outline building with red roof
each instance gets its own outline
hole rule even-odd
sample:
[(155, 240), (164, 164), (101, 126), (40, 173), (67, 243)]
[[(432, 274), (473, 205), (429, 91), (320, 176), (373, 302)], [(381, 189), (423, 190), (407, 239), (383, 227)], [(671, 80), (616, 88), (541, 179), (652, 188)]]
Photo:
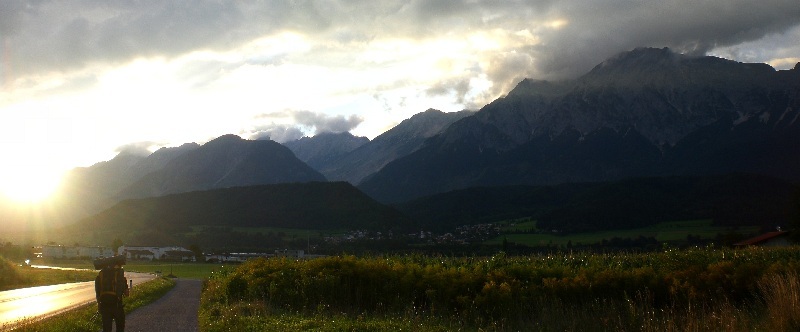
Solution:
[(787, 231), (779, 231), (770, 232), (739, 242), (734, 244), (734, 246), (752, 246), (775, 247), (781, 247), (793, 245), (790, 241), (788, 236), (789, 232)]

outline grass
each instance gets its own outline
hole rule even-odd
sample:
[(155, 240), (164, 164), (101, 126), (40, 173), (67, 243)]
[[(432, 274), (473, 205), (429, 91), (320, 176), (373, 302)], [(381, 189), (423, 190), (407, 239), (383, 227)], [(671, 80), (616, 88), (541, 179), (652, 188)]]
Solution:
[[(96, 304), (92, 304), (38, 321), (33, 321), (23, 322), (22, 326), (18, 327), (15, 331), (48, 332), (65, 332), (73, 331), (77, 332), (92, 331), (97, 331), (101, 329), (101, 323)], [(131, 292), (131, 296), (125, 300), (125, 308), (126, 314), (141, 307), (153, 302), (161, 297), (169, 291), (175, 285), (175, 281), (167, 278), (156, 278), (156, 279), (134, 287)], [(8, 327), (6, 326), (0, 326), (0, 331)]]
[[(539, 300), (533, 305), (528, 318), (513, 322), (499, 321), (480, 326), (457, 321), (457, 316), (451, 321), (423, 314), (408, 313), (390, 316), (366, 313), (360, 314), (320, 314), (280, 313), (260, 305), (237, 303), (219, 308), (218, 316), (201, 318), (203, 330), (208, 332), (227, 331), (414, 331), (426, 332), (459, 331), (648, 331), (798, 331), (800, 327), (800, 309), (794, 301), (800, 293), (797, 275), (779, 275), (772, 278), (782, 281), (793, 280), (789, 286), (766, 289), (758, 303), (739, 304), (726, 300), (711, 304), (691, 304), (684, 306), (657, 307), (645, 296), (638, 296), (624, 301), (601, 299), (590, 299), (583, 303), (562, 303), (559, 299)], [(771, 280), (759, 284), (763, 289)]]
[(155, 273), (159, 271), (163, 276), (172, 275), (180, 278), (189, 279), (205, 279), (232, 266), (229, 264), (195, 263), (164, 262), (148, 261), (129, 261), (125, 268), (128, 271), (150, 273)]
[(97, 271), (70, 271), (51, 269), (44, 269), (25, 267), (21, 267), (21, 274), (29, 281), (21, 287), (27, 287), (58, 284), (64, 283), (90, 281), (93, 281), (97, 275)]
[[(215, 273), (230, 267), (230, 264), (222, 264), (182, 262), (144, 261), (128, 261), (124, 268), (127, 271), (133, 272), (154, 273), (158, 271), (164, 276), (171, 274), (179, 278), (192, 279), (205, 279), (210, 277)], [(62, 267), (94, 269), (90, 260), (52, 260), (51, 261), (41, 262), (41, 264)], [(97, 272), (94, 270), (92, 278), (86, 280), (93, 280)]]
[(94, 280), (97, 274), (95, 271), (73, 271), (50, 269), (42, 269), (16, 265), (4, 260), (0, 264), (4, 265), (0, 270), (3, 274), (0, 277), (0, 291), (14, 289), (38, 286), (77, 282), (90, 281)]
[[(711, 220), (692, 220), (686, 221), (665, 222), (650, 226), (636, 229), (606, 231), (563, 235), (542, 233), (543, 234), (529, 234), (521, 233), (503, 234), (484, 243), (488, 245), (501, 245), (504, 238), (511, 242), (529, 246), (545, 246), (550, 245), (564, 247), (570, 242), (574, 245), (587, 245), (598, 244), (604, 240), (609, 240), (613, 238), (629, 238), (634, 239), (641, 236), (654, 238), (659, 242), (686, 242), (688, 234), (694, 236), (705, 239), (715, 238), (718, 234), (728, 232), (731, 228), (713, 226)], [(738, 231), (746, 234), (758, 232), (758, 227), (742, 227)], [(530, 224), (536, 222), (527, 222), (522, 226), (517, 225), (513, 228), (522, 230), (531, 229)]]
[(265, 332), (270, 331), (278, 332), (289, 331), (389, 331), (406, 331), (435, 332), (458, 331), (460, 327), (441, 320), (419, 317), (359, 315), (335, 314), (319, 314), (309, 315), (297, 313), (278, 313), (274, 312), (257, 315), (244, 315), (240, 313), (252, 313), (256, 310), (263, 310), (263, 308), (257, 309), (251, 305), (245, 308), (238, 306), (225, 307), (220, 309), (229, 311), (229, 314), (223, 314), (224, 319), (211, 319), (201, 320), (202, 330), (206, 332), (239, 331)]
[(537, 226), (537, 220), (530, 220), (530, 218), (523, 218), (525, 219), (520, 219), (506, 222), (502, 223), (501, 227), (501, 231), (505, 233), (525, 232), (533, 229), (537, 229), (536, 224)]

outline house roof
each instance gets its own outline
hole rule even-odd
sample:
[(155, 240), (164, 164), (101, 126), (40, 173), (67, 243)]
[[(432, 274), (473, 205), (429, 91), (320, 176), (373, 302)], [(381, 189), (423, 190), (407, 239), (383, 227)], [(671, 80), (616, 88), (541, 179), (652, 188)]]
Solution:
[(760, 235), (740, 242), (733, 244), (736, 246), (740, 246), (757, 245), (774, 238), (782, 236), (788, 234), (788, 231), (774, 231), (776, 232), (771, 232)]
[(154, 255), (154, 253), (148, 250), (126, 250), (127, 252), (132, 254), (135, 255)]
[(176, 250), (169, 250), (165, 252), (166, 255), (171, 256), (194, 256), (194, 252), (190, 251)]

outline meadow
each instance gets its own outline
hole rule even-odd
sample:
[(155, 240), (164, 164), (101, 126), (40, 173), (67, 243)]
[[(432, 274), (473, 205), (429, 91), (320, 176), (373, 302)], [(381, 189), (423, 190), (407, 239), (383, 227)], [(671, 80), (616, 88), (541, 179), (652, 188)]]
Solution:
[(129, 261), (125, 268), (126, 271), (150, 273), (159, 273), (164, 276), (173, 276), (185, 279), (204, 279), (212, 276), (216, 273), (218, 273), (232, 267), (232, 264), (193, 263), (146, 261)]
[(797, 248), (779, 249), (729, 249), (695, 248), (648, 253), (616, 253), (610, 254), (569, 252), (513, 257), (501, 254), (490, 257), (448, 257), (415, 255), (362, 257), (342, 256), (305, 260), (281, 258), (256, 259), (212, 277), (206, 284), (201, 301), (200, 323), (204, 331), (277, 331), (289, 329), (331, 331), (357, 330), (362, 331), (409, 330), (422, 331), (514, 331), (518, 330), (649, 331), (679, 330), (714, 331), (750, 331), (754, 330), (791, 331), (800, 328), (800, 252)]
[(757, 234), (760, 227), (752, 226), (733, 228), (713, 225), (712, 220), (693, 220), (664, 222), (644, 227), (631, 229), (563, 234), (556, 234), (537, 229), (535, 221), (524, 220), (526, 221), (511, 223), (507, 222), (502, 228), (503, 234), (485, 242), (486, 245), (501, 245), (504, 239), (510, 242), (533, 247), (549, 246), (566, 247), (570, 244), (578, 246), (583, 245), (596, 245), (601, 244), (603, 240), (610, 240), (614, 238), (631, 239), (642, 237), (654, 238), (658, 243), (686, 243), (689, 236), (707, 240), (714, 239), (719, 235), (734, 231), (744, 234)]
[[(141, 261), (129, 260), (124, 267), (125, 271), (159, 274), (165, 276), (171, 275), (176, 277), (188, 279), (204, 279), (227, 268), (231, 268), (231, 264), (222, 264), (183, 262), (155, 261)], [(88, 269), (93, 270), (92, 262), (88, 260), (69, 260), (62, 259), (58, 260), (40, 260), (35, 262), (36, 264), (81, 269)], [(91, 271), (92, 279), (97, 275), (97, 271)]]
[(21, 288), (64, 283), (75, 282), (90, 281), (95, 279), (97, 272), (92, 271), (57, 270), (55, 269), (41, 269), (25, 266), (21, 264), (12, 262), (0, 256), (0, 291)]

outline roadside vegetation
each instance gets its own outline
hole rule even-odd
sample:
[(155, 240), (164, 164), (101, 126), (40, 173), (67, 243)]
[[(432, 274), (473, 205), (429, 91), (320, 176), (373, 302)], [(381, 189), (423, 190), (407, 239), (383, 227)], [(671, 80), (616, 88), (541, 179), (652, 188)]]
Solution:
[[(185, 279), (205, 279), (220, 271), (232, 266), (228, 264), (197, 263), (191, 262), (149, 261), (143, 261), (129, 260), (124, 267), (124, 271), (133, 272), (152, 273), (164, 276), (173, 276)], [(41, 263), (48, 265), (81, 269), (93, 269), (92, 261), (86, 260), (65, 260), (53, 260)], [(93, 275), (91, 281), (97, 275), (97, 271), (92, 271)]]
[(39, 269), (12, 262), (0, 256), (0, 291), (21, 288), (48, 285), (75, 282), (92, 281), (98, 274), (94, 271), (59, 270), (55, 269)]
[(779, 249), (732, 249), (696, 248), (645, 253), (612, 253), (567, 252), (511, 257), (501, 254), (490, 257), (449, 257), (416, 255), (369, 257), (342, 256), (303, 260), (283, 258), (254, 259), (233, 270), (217, 274), (206, 283), (201, 301), (200, 322), (203, 331), (279, 331), (288, 329), (330, 331), (358, 330), (363, 331), (405, 330), (426, 331), (513, 331), (517, 330), (650, 331), (680, 330), (711, 331), (749, 331), (753, 330), (794, 331), (800, 327), (800, 252), (797, 248)]
[[(74, 332), (97, 331), (102, 329), (101, 322), (96, 303), (91, 304), (57, 315), (38, 321), (23, 322), (20, 327), (15, 329), (15, 331), (45, 332)], [(130, 297), (125, 299), (125, 311), (128, 313), (138, 308), (146, 305), (155, 301), (167, 293), (175, 284), (174, 280), (167, 278), (157, 278), (132, 288)], [(0, 326), (0, 330), (4, 330), (5, 326)]]

